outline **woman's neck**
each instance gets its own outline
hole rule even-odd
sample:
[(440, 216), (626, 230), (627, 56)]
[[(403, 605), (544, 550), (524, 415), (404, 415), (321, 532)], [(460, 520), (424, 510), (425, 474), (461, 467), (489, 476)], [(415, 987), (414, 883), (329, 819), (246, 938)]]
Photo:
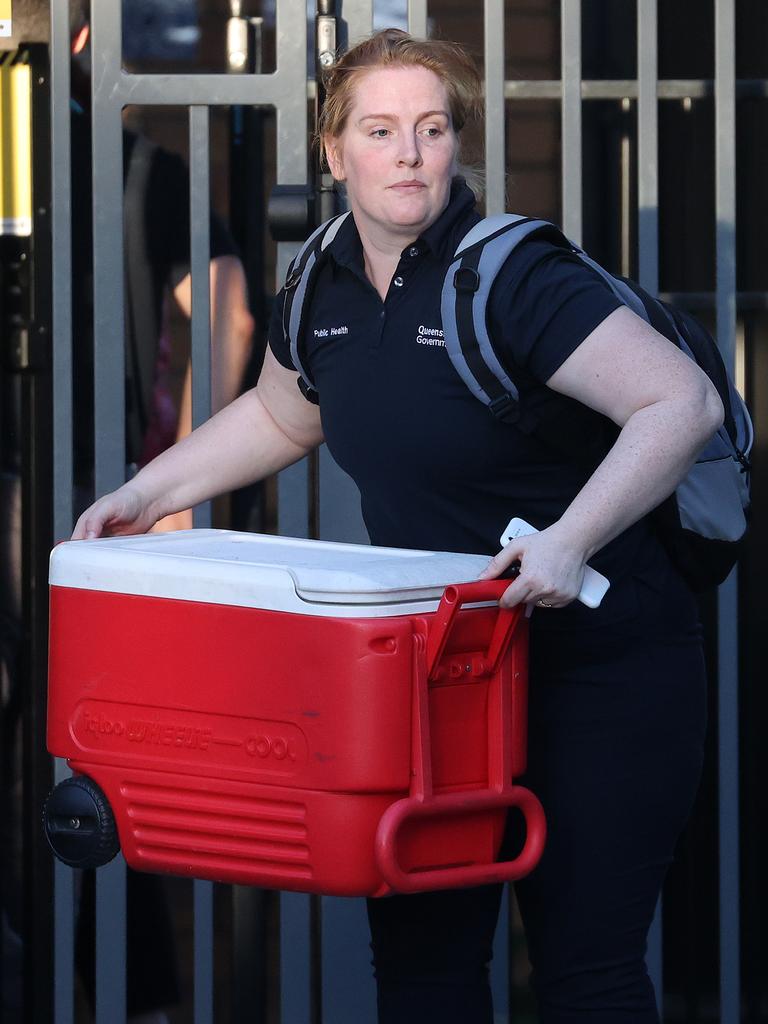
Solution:
[(397, 236), (379, 236), (375, 233), (358, 227), (363, 250), (365, 273), (383, 300), (385, 299), (400, 259), (403, 249), (415, 240), (416, 236), (407, 235)]

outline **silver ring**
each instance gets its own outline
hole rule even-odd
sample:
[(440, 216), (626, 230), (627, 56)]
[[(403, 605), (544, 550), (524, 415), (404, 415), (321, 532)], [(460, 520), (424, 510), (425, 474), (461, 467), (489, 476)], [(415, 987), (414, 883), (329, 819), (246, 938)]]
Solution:
[(547, 608), (552, 608), (553, 606), (552, 604), (542, 599), (538, 599), (537, 603), (540, 607)]

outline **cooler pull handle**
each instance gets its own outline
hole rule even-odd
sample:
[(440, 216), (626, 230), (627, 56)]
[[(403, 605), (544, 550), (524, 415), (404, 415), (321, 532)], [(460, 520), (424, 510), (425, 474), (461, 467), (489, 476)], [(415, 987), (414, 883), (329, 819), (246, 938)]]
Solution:
[[(471, 602), (481, 602), (498, 601), (510, 585), (509, 579), (493, 579), (453, 585), (446, 587), (430, 628), (427, 644), (427, 679), (432, 680), (441, 658), (453, 624), (462, 605)], [(485, 658), (487, 672), (493, 673), (506, 650), (510, 637), (524, 610), (524, 606), (517, 606), (511, 609), (499, 607), (493, 634)]]
[[(546, 819), (540, 802), (530, 790), (518, 785), (510, 785), (499, 792), (485, 790), (445, 794), (433, 797), (426, 801), (411, 797), (398, 800), (384, 812), (378, 826), (375, 841), (375, 854), (377, 865), (386, 884), (397, 893), (406, 893), (507, 882), (523, 877), (535, 868), (543, 852), (546, 836)], [(408, 872), (400, 866), (396, 852), (400, 829), (409, 821), (439, 816), (446, 817), (517, 807), (524, 814), (526, 825), (526, 839), (522, 850), (514, 860), (419, 870)]]

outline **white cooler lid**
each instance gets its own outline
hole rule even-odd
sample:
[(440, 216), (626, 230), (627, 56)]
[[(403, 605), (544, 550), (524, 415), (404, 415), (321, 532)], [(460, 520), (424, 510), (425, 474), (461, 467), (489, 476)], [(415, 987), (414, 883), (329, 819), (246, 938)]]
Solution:
[(51, 554), (49, 583), (56, 586), (331, 616), (388, 616), (434, 610), (447, 585), (475, 580), (489, 560), (488, 556), (379, 547), (329, 542), (209, 529), (60, 543)]

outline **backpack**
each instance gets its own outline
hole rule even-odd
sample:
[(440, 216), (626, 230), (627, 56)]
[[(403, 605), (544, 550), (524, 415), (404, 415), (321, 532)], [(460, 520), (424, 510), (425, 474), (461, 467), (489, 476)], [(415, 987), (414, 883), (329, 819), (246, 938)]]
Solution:
[[(696, 362), (716, 386), (725, 411), (724, 424), (704, 448), (673, 494), (651, 513), (659, 536), (675, 564), (695, 591), (722, 583), (734, 567), (746, 529), (749, 504), (749, 460), (754, 434), (749, 411), (730, 378), (713, 338), (694, 317), (657, 299), (632, 281), (611, 275), (547, 221), (507, 214), (488, 217), (477, 223), (460, 242), (444, 279), (441, 301), (442, 325), (446, 350), (453, 365), (472, 394), (499, 420), (517, 423), (521, 414), (519, 389), (496, 352), (487, 329), (486, 312), (488, 298), (498, 272), (516, 247), (530, 237), (544, 238), (578, 256), (604, 279), (617, 297)], [(302, 357), (303, 321), (320, 259), (348, 214), (343, 214), (321, 225), (309, 238), (290, 265), (286, 281), (283, 326), (293, 362), (299, 373), (299, 387), (308, 400), (318, 402), (317, 393)], [(548, 442), (556, 433), (561, 448), (568, 449), (569, 429), (548, 430), (546, 422), (535, 422), (526, 428)], [(573, 457), (583, 457), (583, 440), (575, 430), (578, 443), (571, 443)]]

